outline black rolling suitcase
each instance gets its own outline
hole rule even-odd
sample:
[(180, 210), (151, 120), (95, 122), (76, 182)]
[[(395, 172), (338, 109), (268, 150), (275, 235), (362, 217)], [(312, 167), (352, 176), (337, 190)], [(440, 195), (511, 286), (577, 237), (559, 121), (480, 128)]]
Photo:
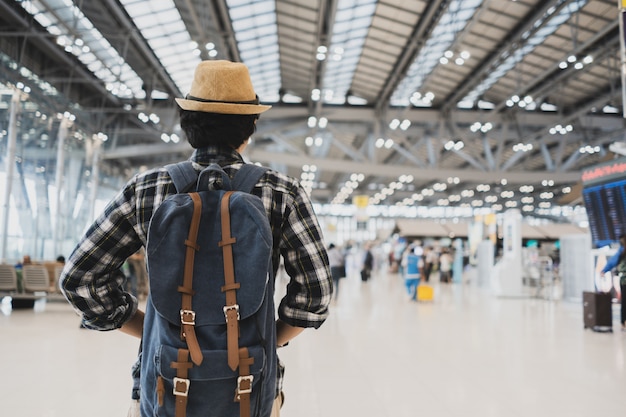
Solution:
[(583, 302), (584, 324), (584, 328), (590, 328), (595, 331), (606, 332), (612, 332), (612, 295), (609, 293), (583, 292)]

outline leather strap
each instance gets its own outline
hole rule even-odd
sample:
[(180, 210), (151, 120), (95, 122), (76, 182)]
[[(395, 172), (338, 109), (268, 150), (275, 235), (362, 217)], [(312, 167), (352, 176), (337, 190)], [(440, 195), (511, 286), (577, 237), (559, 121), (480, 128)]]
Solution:
[(188, 378), (188, 370), (194, 366), (189, 360), (189, 351), (185, 349), (178, 349), (178, 357), (176, 362), (171, 362), (170, 367), (177, 369), (177, 375), (173, 381), (173, 393), (175, 396), (175, 417), (186, 417), (186, 410), (189, 387), (190, 387), (190, 382)]
[(239, 332), (239, 308), (236, 297), (236, 291), (241, 285), (235, 282), (232, 246), (237, 240), (231, 236), (230, 223), (229, 201), (233, 191), (228, 191), (223, 196), (221, 200), (221, 219), (222, 239), (219, 244), (223, 251), (224, 273), (225, 284), (220, 290), (225, 293), (226, 303), (224, 308), (227, 330), (227, 342), (228, 364), (231, 369), (235, 371), (239, 364), (238, 344)]
[(195, 254), (199, 249), (197, 242), (198, 233), (201, 217), (202, 201), (198, 193), (189, 193), (193, 203), (193, 212), (187, 240), (185, 241), (186, 251), (183, 280), (183, 285), (178, 287), (178, 292), (182, 293), (182, 298), (180, 315), (181, 321), (181, 340), (186, 341), (193, 363), (199, 366), (203, 362), (203, 357), (195, 332), (195, 312), (192, 308), (192, 298), (194, 293), (193, 286), (193, 271)]
[(253, 377), (250, 372), (250, 367), (254, 362), (254, 358), (250, 357), (247, 347), (239, 348), (238, 357), (239, 355), (239, 375), (236, 393), (235, 396), (235, 401), (240, 403), (240, 417), (250, 417), (250, 400), (252, 389)]

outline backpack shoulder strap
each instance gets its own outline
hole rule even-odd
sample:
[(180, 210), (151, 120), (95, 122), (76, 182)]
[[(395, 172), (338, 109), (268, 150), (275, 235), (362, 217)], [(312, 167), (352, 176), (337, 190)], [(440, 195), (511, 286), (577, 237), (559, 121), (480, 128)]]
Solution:
[(268, 170), (268, 168), (260, 166), (253, 164), (244, 163), (238, 171), (233, 179), (232, 185), (234, 190), (242, 191), (248, 193), (250, 193), (259, 180)]
[(166, 165), (165, 167), (172, 179), (178, 193), (187, 192), (196, 184), (198, 177), (198, 173), (193, 167), (191, 161), (184, 161), (178, 163)]

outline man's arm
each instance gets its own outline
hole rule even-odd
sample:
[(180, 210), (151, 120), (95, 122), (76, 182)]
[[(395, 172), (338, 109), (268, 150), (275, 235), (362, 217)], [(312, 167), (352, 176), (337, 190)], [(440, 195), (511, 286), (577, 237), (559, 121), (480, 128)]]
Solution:
[(621, 256), (624, 249), (623, 247), (620, 247), (616, 253), (610, 258), (605, 266), (602, 270), (603, 271), (600, 272), (605, 273), (610, 271), (618, 265)]
[(125, 323), (122, 326), (119, 330), (125, 333), (142, 339), (144, 316), (144, 312), (138, 309), (135, 314)]
[(284, 346), (291, 340), (300, 334), (305, 328), (292, 326), (284, 322), (279, 319), (276, 323), (277, 333), (277, 346), (280, 347)]

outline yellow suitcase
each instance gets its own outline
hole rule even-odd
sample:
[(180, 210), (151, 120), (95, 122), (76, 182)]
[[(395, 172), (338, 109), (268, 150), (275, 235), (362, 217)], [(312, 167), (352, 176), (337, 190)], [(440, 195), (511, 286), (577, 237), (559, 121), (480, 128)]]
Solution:
[(424, 284), (422, 284), (417, 286), (417, 300), (420, 301), (432, 301), (434, 297), (434, 290), (432, 286)]

